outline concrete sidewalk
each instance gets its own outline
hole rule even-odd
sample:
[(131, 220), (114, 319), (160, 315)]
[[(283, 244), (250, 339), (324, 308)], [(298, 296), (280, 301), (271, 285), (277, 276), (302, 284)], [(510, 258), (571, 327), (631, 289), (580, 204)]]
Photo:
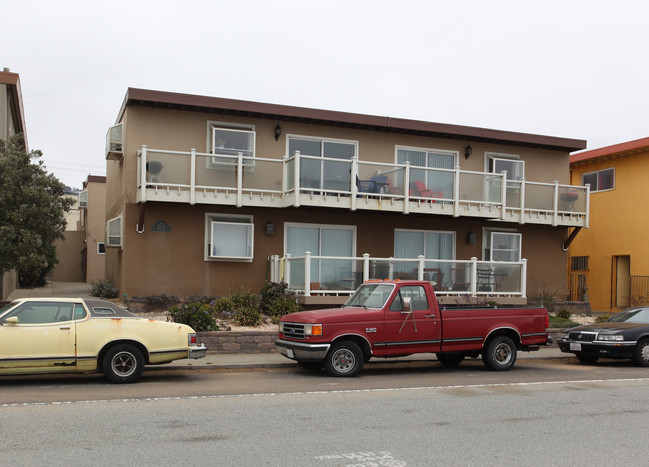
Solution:
[[(171, 363), (158, 366), (148, 366), (149, 369), (242, 369), (267, 368), (286, 368), (297, 367), (297, 362), (289, 359), (276, 352), (247, 354), (243, 353), (230, 354), (209, 352), (205, 358), (192, 360), (188, 359), (178, 360)], [(562, 353), (556, 345), (541, 348), (534, 352), (518, 352), (516, 359), (520, 360), (570, 358), (572, 354)], [(381, 358), (373, 358), (367, 365), (377, 364), (404, 363), (423, 361), (438, 361), (433, 353), (426, 354), (416, 354), (405, 357), (385, 359)]]
[(53, 281), (42, 287), (37, 287), (29, 289), (17, 289), (8, 296), (7, 301), (24, 298), (66, 297), (73, 298), (93, 298), (90, 294), (90, 284), (83, 282), (73, 282)]

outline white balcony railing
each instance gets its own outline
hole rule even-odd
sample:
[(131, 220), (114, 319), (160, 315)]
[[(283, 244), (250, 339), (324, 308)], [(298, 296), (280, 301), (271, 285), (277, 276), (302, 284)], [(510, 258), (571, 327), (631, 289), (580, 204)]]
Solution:
[(315, 157), (303, 155), (297, 152), (290, 157), (275, 159), (245, 156), (241, 153), (235, 156), (199, 153), (194, 150), (187, 152), (150, 149), (144, 146), (138, 153), (137, 176), (137, 202), (154, 201), (282, 208), (287, 207), (313, 206), (349, 209), (376, 210), (407, 213), (426, 213), (456, 217), (467, 216), (494, 219), (510, 222), (589, 227), (589, 186), (578, 186), (507, 179), (506, 171), (499, 174), (461, 170), (459, 166), (453, 169), (435, 169), (403, 164), (394, 164)]
[(517, 262), (479, 261), (474, 257), (469, 260), (430, 260), (420, 256), (416, 259), (390, 258), (372, 258), (368, 253), (360, 257), (346, 257), (314, 256), (308, 251), (302, 256), (270, 256), (270, 282), (286, 282), (290, 289), (306, 296), (319, 295), (350, 295), (360, 284), (369, 280), (417, 279), (431, 281), (438, 296), (503, 297), (526, 297), (527, 259)]

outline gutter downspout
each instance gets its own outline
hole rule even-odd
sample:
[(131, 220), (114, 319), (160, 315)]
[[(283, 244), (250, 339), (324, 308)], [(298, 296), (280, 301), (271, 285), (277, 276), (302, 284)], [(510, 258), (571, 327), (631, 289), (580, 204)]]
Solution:
[(140, 234), (144, 233), (145, 228), (144, 221), (145, 219), (146, 203), (140, 203), (140, 213), (138, 222), (136, 226), (136, 231), (139, 235)]
[(566, 240), (566, 241), (563, 242), (561, 247), (564, 252), (568, 251), (568, 248), (582, 228), (582, 227), (579, 226), (574, 229)]

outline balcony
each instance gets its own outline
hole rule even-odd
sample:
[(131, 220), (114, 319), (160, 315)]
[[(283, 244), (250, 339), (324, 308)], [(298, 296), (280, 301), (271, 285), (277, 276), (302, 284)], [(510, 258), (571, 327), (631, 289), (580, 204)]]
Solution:
[(143, 145), (137, 156), (137, 202), (150, 201), (281, 208), (307, 206), (327, 207), (350, 210), (364, 210), (442, 215), (457, 217), (465, 216), (510, 222), (572, 227), (589, 227), (589, 186), (576, 186), (508, 179), (506, 171), (499, 174), (452, 169), (435, 169), (403, 164), (393, 164), (306, 156), (298, 152), (282, 159), (251, 157), (243, 154), (229, 155), (199, 153), (194, 150), (185, 152), (151, 149)]
[(341, 304), (363, 282), (374, 280), (425, 280), (431, 282), (439, 302), (443, 304), (473, 304), (493, 301), (503, 304), (526, 304), (526, 292), (527, 260), (516, 262), (492, 261), (479, 261), (474, 257), (469, 260), (430, 260), (420, 256), (415, 259), (393, 258), (378, 258), (365, 254), (361, 257), (346, 257), (314, 256), (308, 251), (302, 256), (271, 256), (270, 261), (270, 279), (273, 283), (282, 281), (288, 283), (290, 289), (298, 294), (300, 302), (304, 304)]

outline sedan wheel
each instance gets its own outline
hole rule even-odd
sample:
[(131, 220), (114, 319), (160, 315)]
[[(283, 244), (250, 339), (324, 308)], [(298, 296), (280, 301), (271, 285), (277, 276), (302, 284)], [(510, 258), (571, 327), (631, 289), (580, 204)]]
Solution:
[(634, 361), (638, 366), (647, 367), (649, 366), (649, 339), (644, 339), (637, 343), (634, 355)]
[(142, 354), (139, 349), (131, 345), (125, 344), (121, 344), (113, 347), (105, 354), (102, 365), (104, 374), (108, 380), (114, 383), (131, 383), (137, 381), (140, 377), (144, 369), (144, 359)]

